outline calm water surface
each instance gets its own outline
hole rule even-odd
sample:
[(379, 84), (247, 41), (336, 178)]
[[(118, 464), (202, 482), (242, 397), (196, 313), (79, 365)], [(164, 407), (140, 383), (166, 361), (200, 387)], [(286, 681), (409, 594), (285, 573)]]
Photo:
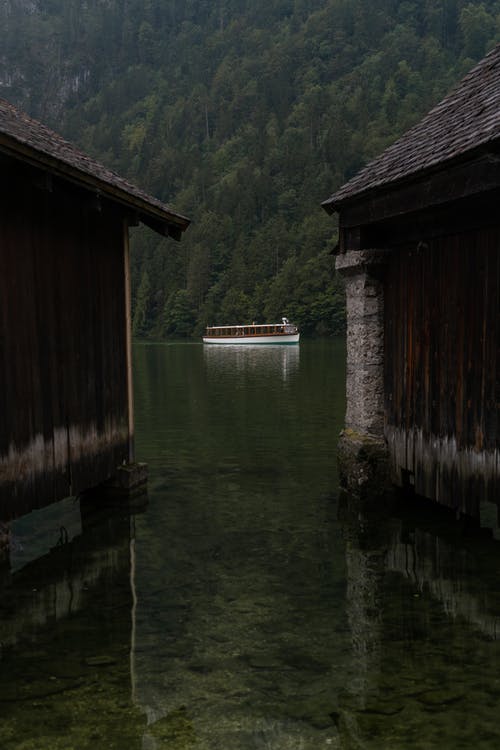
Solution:
[(339, 493), (334, 452), (344, 413), (344, 343), (333, 341), (302, 342), (300, 347), (239, 348), (205, 347), (195, 344), (139, 345), (135, 348), (137, 454), (151, 466), (147, 508), (105, 508), (71, 499), (12, 523), (10, 562), (1, 567), (0, 748), (7, 750), (131, 748), (139, 750), (258, 750), (492, 748), (500, 747), (500, 545), (491, 529), (470, 528), (407, 501), (383, 513), (364, 510)]

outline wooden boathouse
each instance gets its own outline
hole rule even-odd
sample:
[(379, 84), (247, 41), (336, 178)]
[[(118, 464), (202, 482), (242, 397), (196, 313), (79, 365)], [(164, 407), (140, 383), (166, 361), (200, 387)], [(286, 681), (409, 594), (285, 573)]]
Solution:
[(0, 447), (0, 516), (6, 519), (95, 486), (114, 476), (117, 467), (134, 461), (132, 395), (129, 262), (129, 227), (142, 222), (163, 235), (179, 240), (190, 221), (99, 164), (54, 133), (7, 102), (0, 99)]
[(349, 487), (364, 486), (375, 467), (380, 483), (384, 456), (388, 458), (391, 483), (414, 486), (415, 492), (466, 514), (477, 516), (481, 498), (498, 501), (500, 470), (500, 44), (488, 55), (425, 118), (322, 204), (329, 213), (339, 213), (339, 242), (336, 268), (346, 279), (348, 328), (347, 401), (346, 423), (340, 446), (344, 478)]

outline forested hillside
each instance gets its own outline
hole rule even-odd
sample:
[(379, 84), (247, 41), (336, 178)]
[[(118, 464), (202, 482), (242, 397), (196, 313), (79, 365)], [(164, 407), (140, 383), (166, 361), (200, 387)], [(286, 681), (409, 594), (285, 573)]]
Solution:
[(343, 291), (333, 272), (334, 223), (320, 208), (321, 201), (433, 106), (474, 63), (500, 39), (500, 0), (216, 0), (0, 0), (0, 20), (3, 32), (0, 59), (0, 95), (20, 105), (104, 162), (194, 220), (181, 244), (160, 239), (148, 230), (134, 230), (133, 244), (134, 335), (158, 337), (199, 334), (203, 325), (273, 319), (285, 314), (309, 334), (329, 334), (343, 330)]

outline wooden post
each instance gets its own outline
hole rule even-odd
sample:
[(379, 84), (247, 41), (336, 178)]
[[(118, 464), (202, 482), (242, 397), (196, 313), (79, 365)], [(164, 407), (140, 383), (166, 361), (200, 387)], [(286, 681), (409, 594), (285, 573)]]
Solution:
[(123, 223), (123, 253), (124, 271), (125, 327), (126, 366), (127, 388), (128, 434), (128, 462), (116, 467), (116, 473), (113, 477), (100, 487), (101, 491), (105, 489), (117, 497), (143, 496), (147, 491), (147, 482), (148, 472), (146, 463), (139, 463), (135, 462), (134, 427), (133, 376), (132, 367), (132, 339), (130, 261), (129, 230), (129, 223), (126, 218)]
[(128, 417), (128, 460), (131, 464), (135, 459), (134, 432), (134, 413), (133, 390), (132, 359), (132, 331), (131, 298), (130, 263), (129, 224), (125, 217), (123, 224), (124, 268), (125, 298), (125, 320), (126, 330), (125, 334), (126, 350), (127, 383)]

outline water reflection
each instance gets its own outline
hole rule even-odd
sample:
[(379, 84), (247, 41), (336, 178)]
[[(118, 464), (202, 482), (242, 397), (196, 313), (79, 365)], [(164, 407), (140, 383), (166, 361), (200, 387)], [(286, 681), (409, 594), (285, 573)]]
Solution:
[(386, 748), (497, 747), (500, 736), (496, 719), (500, 703), (500, 682), (498, 678), (500, 597), (497, 581), (500, 570), (500, 543), (494, 539), (492, 532), (464, 522), (458, 523), (451, 514), (421, 501), (397, 505), (391, 514), (382, 516), (359, 508), (354, 502), (344, 498), (341, 513), (346, 541), (347, 583), (347, 609), (352, 638), (351, 664), (345, 690), (340, 696), (338, 720), (343, 747)]
[[(167, 747), (176, 735), (179, 747), (226, 748), (237, 750), (326, 747), (335, 741), (336, 729), (328, 714), (341, 681), (345, 648), (336, 651), (346, 632), (342, 603), (343, 569), (342, 546), (335, 523), (331, 490), (336, 484), (333, 420), (343, 412), (343, 345), (342, 341), (305, 344), (299, 353), (286, 348), (215, 349), (206, 353), (203, 347), (160, 347), (154, 357), (151, 350), (136, 350), (138, 455), (163, 455), (152, 473), (149, 512), (137, 523), (136, 568), (137, 609), (134, 669), (137, 702), (149, 720), (143, 747)], [(161, 371), (163, 386), (161, 399), (151, 404), (148, 396)], [(337, 356), (339, 378), (333, 383), (331, 365)]]
[(0, 568), (1, 659), (0, 682), (0, 746), (2, 750), (128, 748), (139, 750), (355, 750), (496, 749), (499, 745), (500, 667), (500, 543), (489, 530), (458, 523), (445, 510), (405, 501), (380, 511), (337, 494), (335, 444), (343, 417), (343, 342), (305, 342), (292, 377), (269, 377), (268, 360), (256, 367), (252, 358), (236, 367), (226, 349), (221, 360), (207, 360), (201, 345), (136, 348), (137, 456), (151, 462), (149, 509), (134, 519), (120, 506), (112, 512), (66, 503), (58, 516), (34, 515), (8, 527), (9, 556)]
[[(44, 748), (137, 747), (144, 721), (131, 700), (130, 659), (132, 596), (130, 581), (134, 523), (126, 508), (106, 511), (98, 504), (71, 499), (23, 518), (11, 524), (10, 538), (12, 567), (5, 558), (0, 573), (0, 745), (3, 750), (22, 748)], [(72, 533), (60, 524), (62, 519), (69, 523)]]
[[(138, 601), (134, 667), (137, 703), (148, 719), (144, 748), (165, 748), (175, 735), (181, 748), (252, 750), (256, 748), (314, 750), (325, 747), (374, 750), (461, 747), (497, 748), (497, 640), (490, 640), (496, 618), (497, 545), (456, 526), (454, 519), (405, 508), (378, 514), (342, 502), (337, 516), (335, 445), (344, 418), (343, 347), (329, 342), (304, 342), (292, 378), (270, 377), (266, 350), (256, 353), (262, 363), (256, 367), (252, 351), (232, 353), (230, 349), (164, 348), (157, 358), (138, 356), (138, 422), (144, 455), (162, 453), (162, 462), (155, 467), (150, 509), (138, 525), (136, 581)], [(165, 377), (161, 403), (146, 399), (160, 364)], [(462, 592), (479, 592), (472, 603)]]
[(82, 526), (80, 502), (74, 498), (68, 498), (62, 501), (30, 513), (3, 525), (4, 533), (8, 534), (8, 543), (7, 547), (10, 569), (13, 574), (30, 562), (38, 559), (49, 553), (53, 549), (67, 544), (82, 534)]
[[(331, 505), (326, 497), (314, 513), (320, 513), (325, 526), (323, 534), (286, 492), (271, 504), (258, 494), (246, 497), (246, 505), (234, 504), (229, 482), (222, 482), (205, 499), (206, 507), (171, 492), (168, 517), (151, 507), (150, 524), (139, 532), (137, 568), (138, 606), (134, 665), (137, 701), (148, 716), (147, 748), (164, 747), (159, 741), (176, 731), (184, 737), (183, 747), (215, 748), (226, 747), (233, 749), (319, 747), (335, 739), (335, 729), (328, 714), (342, 676), (332, 669), (336, 647), (345, 629), (341, 610), (336, 605), (331, 589), (341, 585), (343, 569), (332, 564), (339, 555), (327, 531)], [(165, 561), (160, 571), (155, 561)]]
[(260, 374), (275, 375), (280, 375), (284, 382), (296, 374), (299, 366), (300, 346), (296, 345), (222, 345), (214, 344), (203, 346), (203, 354), (209, 376), (220, 377), (221, 373), (230, 370), (240, 374), (245, 374), (252, 370), (258, 370)]
[(496, 640), (500, 637), (500, 596), (495, 587), (490, 588), (487, 582), (493, 572), (487, 568), (480, 563), (489, 557), (494, 561), (493, 566), (495, 578), (498, 567), (497, 558), (500, 552), (500, 544), (492, 538), (489, 532), (477, 532), (470, 536), (463, 545), (458, 546), (451, 540), (436, 535), (427, 529), (415, 527), (402, 533), (394, 541), (387, 558), (387, 569), (401, 574), (413, 586), (416, 597), (429, 594), (442, 605), (444, 613), (453, 620), (462, 620), (489, 639)]
[[(273, 516), (255, 516), (256, 506), (234, 515), (221, 498), (211, 504), (210, 511), (227, 525), (214, 530), (207, 518), (192, 517), (193, 505), (181, 509), (173, 497), (169, 520), (156, 516), (158, 538), (142, 529), (148, 540), (148, 556), (143, 549), (138, 567), (138, 616), (133, 664), (135, 697), (149, 724), (142, 739), (144, 750), (159, 750), (176, 736), (179, 748), (250, 750), (257, 748), (314, 750), (324, 747), (360, 749), (464, 747), (497, 748), (500, 735), (495, 722), (500, 702), (498, 623), (500, 615), (498, 580), (500, 544), (489, 531), (456, 522), (453, 516), (425, 505), (398, 504), (389, 513), (363, 508), (344, 496), (339, 504), (337, 522), (329, 513), (335, 498), (316, 504), (314, 519), (295, 504), (275, 507)], [(166, 568), (151, 582), (152, 562), (161, 553)], [(150, 548), (161, 540), (168, 545), (168, 553)], [(191, 518), (189, 532), (182, 529), (186, 515)]]

